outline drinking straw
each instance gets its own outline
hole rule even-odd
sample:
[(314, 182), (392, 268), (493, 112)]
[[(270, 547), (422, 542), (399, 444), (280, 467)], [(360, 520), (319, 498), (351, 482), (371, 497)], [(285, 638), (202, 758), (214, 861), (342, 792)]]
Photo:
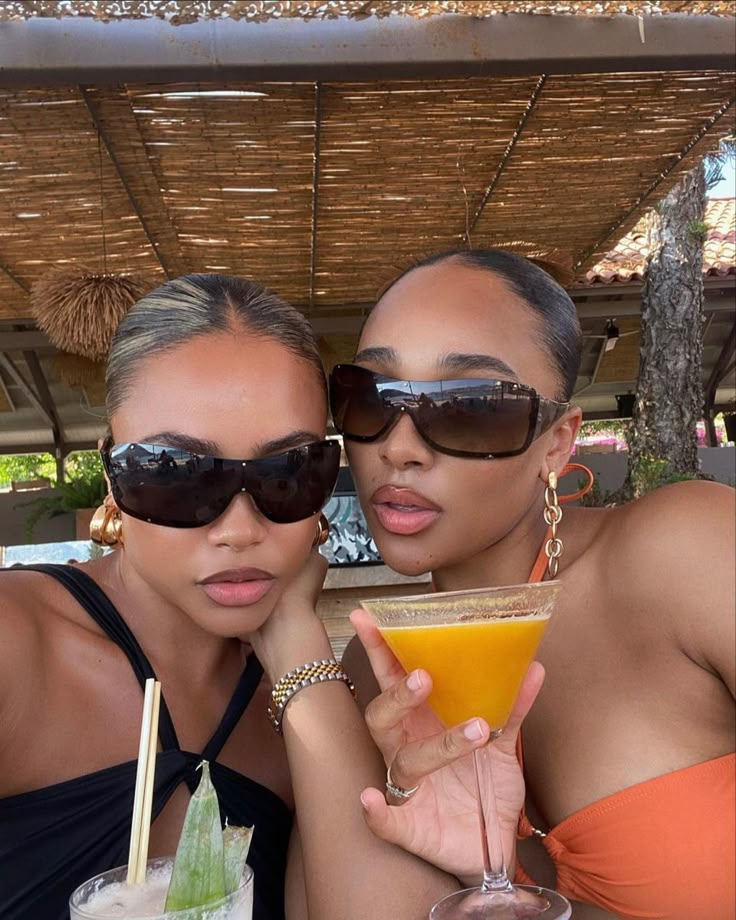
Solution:
[(128, 884), (140, 884), (145, 882), (153, 791), (158, 720), (160, 703), (160, 683), (149, 677), (145, 683), (144, 701), (142, 717), (132, 819), (127, 880)]
[(139, 850), (139, 855), (137, 865), (137, 883), (145, 882), (151, 820), (154, 784), (157, 742), (161, 684), (156, 680), (154, 684), (153, 705), (149, 734), (149, 742), (142, 810)]

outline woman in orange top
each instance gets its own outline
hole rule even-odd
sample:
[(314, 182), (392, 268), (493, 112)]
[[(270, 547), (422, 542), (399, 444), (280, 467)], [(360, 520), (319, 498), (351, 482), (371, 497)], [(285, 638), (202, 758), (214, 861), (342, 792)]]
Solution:
[[(734, 917), (734, 490), (714, 483), (687, 482), (660, 489), (633, 503), (609, 509), (566, 507), (558, 535), (564, 544), (558, 575), (564, 586), (555, 617), (539, 651), (547, 679), (523, 727), (526, 807), (521, 817), (517, 875), (556, 889), (575, 902), (575, 920), (607, 916), (723, 920)], [(545, 492), (569, 461), (582, 413), (569, 404), (579, 365), (581, 338), (574, 304), (548, 274), (520, 257), (492, 250), (444, 254), (408, 271), (386, 291), (364, 327), (355, 364), (332, 372), (332, 404), (336, 425), (343, 434), (365, 515), (385, 562), (405, 575), (431, 572), (438, 591), (516, 583), (528, 579), (546, 541)], [(479, 720), (444, 731), (424, 705), (432, 677), (421, 670), (396, 683), (403, 673), (363, 615), (353, 617), (384, 693), (368, 709), (368, 722), (399, 789), (420, 788), (402, 804), (372, 789), (362, 794), (367, 821), (374, 831), (475, 885), (480, 877), (471, 766), (463, 755), (488, 739), (488, 727)], [(498, 746), (497, 784), (509, 862), (523, 795), (517, 760), (508, 743)], [(522, 712), (542, 681), (537, 665), (523, 690)], [(348, 652), (352, 674), (363, 651), (354, 645)], [(439, 389), (456, 391), (456, 398), (438, 400)]]

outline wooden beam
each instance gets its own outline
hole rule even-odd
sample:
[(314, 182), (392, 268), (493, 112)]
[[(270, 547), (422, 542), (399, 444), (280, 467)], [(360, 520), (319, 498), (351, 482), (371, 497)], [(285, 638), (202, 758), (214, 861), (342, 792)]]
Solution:
[(113, 18), (110, 23), (81, 16), (40, 17), (21, 22), (3, 22), (0, 31), (0, 84), (7, 86), (44, 86), (80, 83), (97, 84), (227, 81), (344, 81), (459, 78), (500, 74), (558, 74), (733, 69), (733, 17), (674, 15), (644, 17), (645, 43), (640, 40), (640, 23), (634, 16), (540, 16), (514, 14), (484, 18), (454, 15), (431, 16), (421, 19), (404, 16), (320, 19), (308, 21), (290, 17), (254, 22), (230, 18), (202, 19), (174, 28), (164, 19), (129, 20)]
[(314, 129), (313, 152), (312, 198), (311, 207), (310, 260), (309, 293), (309, 305), (311, 310), (314, 305), (315, 277), (316, 273), (316, 255), (318, 224), (321, 129), (322, 112), (321, 107), (321, 82), (316, 81), (314, 87)]
[(0, 351), (0, 365), (6, 371), (13, 381), (21, 390), (34, 407), (41, 415), (53, 431), (54, 420), (45, 407), (38, 395), (26, 381), (13, 361), (5, 354)]
[(719, 383), (730, 372), (729, 363), (736, 353), (736, 323), (733, 328), (714, 366), (705, 389), (704, 408), (704, 415), (706, 426), (706, 434), (708, 446), (713, 447), (717, 446), (717, 437), (714, 423), (715, 409), (715, 400)]
[(4, 263), (0, 262), (0, 270), (15, 284), (26, 294), (30, 294), (30, 286), (23, 281)]
[(604, 338), (601, 344), (599, 352), (597, 356), (595, 367), (588, 383), (573, 393), (572, 399), (574, 399), (584, 392), (588, 391), (591, 387), (595, 385), (597, 376), (601, 366), (606, 350), (607, 340)]
[(45, 334), (39, 330), (13, 330), (11, 331), (0, 331), (0, 352), (35, 350), (57, 350)]
[(706, 386), (706, 400), (712, 396), (711, 402), (713, 402), (718, 385), (727, 374), (730, 361), (736, 352), (736, 323), (735, 323), (728, 337), (714, 366)]
[[(45, 441), (40, 442), (20, 442), (8, 445), (0, 443), (0, 456), (19, 454), (40, 453), (50, 453), (53, 457), (55, 450), (55, 446), (53, 442)], [(93, 440), (88, 441), (83, 441), (67, 442), (64, 447), (65, 453), (64, 460), (70, 453), (81, 450), (97, 450), (97, 442)]]
[(34, 351), (28, 350), (23, 352), (23, 357), (30, 372), (38, 397), (46, 412), (52, 421), (52, 434), (54, 445), (54, 454), (57, 466), (57, 482), (64, 481), (64, 458), (65, 454), (64, 431), (52, 396), (38, 357)]
[(0, 374), (0, 411), (16, 411), (17, 407), (15, 405), (3, 379), (2, 374)]
[[(578, 316), (582, 319), (615, 317), (639, 316), (641, 312), (641, 300), (640, 295), (620, 301), (606, 300), (591, 301), (586, 303), (577, 305)], [(727, 296), (717, 296), (707, 297), (707, 289), (704, 304), (704, 311), (708, 314), (726, 312), (733, 313), (734, 305), (733, 297)]]
[(466, 229), (465, 236), (465, 246), (471, 247), (471, 235), (477, 224), (487, 203), (496, 187), (502, 175), (521, 136), (529, 118), (534, 110), (547, 78), (547, 74), (542, 74), (530, 96), (524, 111), (513, 133), (490, 182), (484, 191), (472, 219)]
[(156, 177), (151, 167), (136, 117), (124, 86), (119, 85), (102, 88), (80, 85), (80, 92), (104, 145), (156, 257), (168, 278), (184, 274), (186, 267), (175, 228), (171, 221)]

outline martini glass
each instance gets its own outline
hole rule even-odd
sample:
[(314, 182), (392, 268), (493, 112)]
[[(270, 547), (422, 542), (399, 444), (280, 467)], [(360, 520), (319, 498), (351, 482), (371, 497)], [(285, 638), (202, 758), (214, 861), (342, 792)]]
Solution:
[[(360, 603), (371, 614), (385, 640), (407, 672), (421, 667), (432, 675), (433, 689), (428, 701), (443, 724), (448, 727), (480, 715), (490, 724), (492, 740), (500, 735), (510, 715), (525, 676), (548, 623), (561, 584), (556, 580), (542, 583), (400, 597), (375, 598)], [(453, 893), (434, 906), (429, 920), (528, 920), (539, 917), (548, 920), (564, 920), (571, 917), (571, 904), (559, 894), (537, 886), (513, 886), (507, 876), (498, 821), (488, 745), (473, 753), (484, 873), (481, 886)]]

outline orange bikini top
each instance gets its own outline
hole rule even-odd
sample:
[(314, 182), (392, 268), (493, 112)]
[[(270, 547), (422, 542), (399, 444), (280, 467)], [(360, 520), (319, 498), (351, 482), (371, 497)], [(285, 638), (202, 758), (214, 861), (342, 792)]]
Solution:
[[(731, 754), (671, 772), (614, 793), (572, 814), (545, 835), (534, 829), (523, 810), (519, 821), (519, 838), (538, 836), (557, 868), (557, 891), (569, 899), (595, 905), (625, 920), (664, 918), (673, 920), (736, 920), (736, 754)], [(545, 547), (549, 531), (530, 575), (529, 582), (544, 580), (547, 563)], [(534, 884), (517, 859), (516, 882)], [(518, 753), (523, 768), (520, 734)]]
[[(550, 830), (541, 840), (557, 870), (557, 891), (568, 898), (597, 906), (625, 920), (645, 918), (666, 918), (672, 920), (733, 920), (736, 915), (736, 754), (730, 754), (657, 777), (616, 792), (581, 809)], [(536, 833), (522, 812), (518, 834), (522, 839)], [(534, 884), (517, 861), (516, 882)]]

